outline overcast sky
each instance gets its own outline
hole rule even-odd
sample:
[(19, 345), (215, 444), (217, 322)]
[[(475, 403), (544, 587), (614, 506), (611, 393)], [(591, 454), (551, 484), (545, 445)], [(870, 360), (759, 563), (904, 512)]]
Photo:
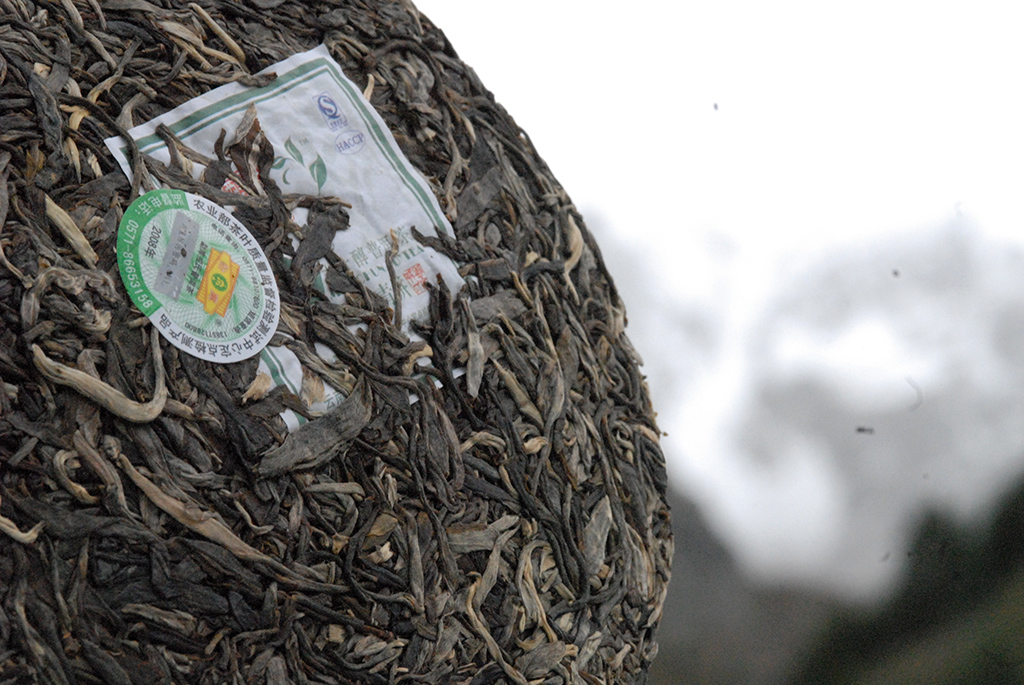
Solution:
[(1019, 95), (1024, 68), (1024, 20), (1006, 2), (660, 2), (637, 5), (540, 0), (484, 4), (467, 0), (417, 0), (418, 8), (444, 30), (457, 50), (531, 138), (596, 233), (627, 300), (631, 337), (646, 361), (673, 481), (697, 500), (743, 562), (762, 576), (823, 584), (856, 597), (891, 585), (903, 536), (921, 503), (939, 502), (964, 516), (974, 515), (1019, 471), (1018, 446), (1024, 442), (1017, 377), (1023, 333), (1019, 252), (1024, 226), (1024, 99)]

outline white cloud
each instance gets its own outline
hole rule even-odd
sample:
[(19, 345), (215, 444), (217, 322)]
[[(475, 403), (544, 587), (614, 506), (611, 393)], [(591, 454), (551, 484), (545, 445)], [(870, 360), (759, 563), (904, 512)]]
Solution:
[[(626, 11), (609, 3), (524, 0), (511, 7), (459, 0), (417, 0), (532, 139), (579, 207), (600, 209), (601, 224), (630, 247), (653, 276), (627, 299), (634, 343), (653, 368), (687, 393), (685, 406), (658, 406), (672, 475), (698, 496), (744, 558), (781, 574), (823, 577), (846, 589), (882, 586), (894, 571), (876, 559), (898, 538), (912, 509), (927, 499), (941, 499), (961, 511), (974, 511), (1009, 479), (1023, 434), (1021, 397), (1024, 323), (1005, 293), (1022, 269), (1009, 258), (1009, 243), (1023, 243), (1024, 101), (1018, 93), (1024, 70), (1019, 10), (1004, 2), (934, 3), (872, 0), (846, 5), (795, 0), (649, 4)], [(829, 279), (786, 287), (791, 275), (825, 258), (848, 270), (835, 291), (856, 300), (858, 287), (870, 289), (873, 305), (820, 323), (812, 308), (833, 306), (820, 297)], [(956, 290), (957, 250), (980, 250), (971, 288)], [(920, 229), (950, 222), (975, 223), (977, 234), (966, 238), (947, 231), (920, 242)], [(781, 388), (792, 412), (756, 409), (765, 386)], [(732, 433), (773, 422), (783, 425), (775, 445)], [(830, 389), (817, 416), (812, 405), (796, 410), (804, 387)], [(872, 443), (853, 430), (866, 417), (879, 423)], [(909, 413), (918, 398), (914, 384), (925, 392), (925, 405)], [(828, 553), (838, 562), (814, 565)]]

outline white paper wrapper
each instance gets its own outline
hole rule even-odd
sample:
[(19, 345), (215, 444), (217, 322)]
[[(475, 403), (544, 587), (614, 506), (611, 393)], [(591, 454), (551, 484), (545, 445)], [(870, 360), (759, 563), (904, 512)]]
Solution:
[[(416, 242), (411, 235), (412, 226), (425, 235), (454, 234), (427, 182), (402, 153), (388, 128), (354, 83), (347, 79), (324, 45), (312, 50), (295, 55), (264, 70), (278, 74), (276, 79), (266, 87), (254, 88), (233, 84), (221, 86), (129, 131), (142, 152), (164, 162), (170, 162), (164, 142), (154, 133), (159, 123), (167, 126), (189, 147), (214, 157), (214, 144), (223, 129), (228, 132), (228, 142), (249, 105), (254, 105), (263, 131), (277, 154), (271, 175), (285, 193), (333, 196), (351, 204), (349, 229), (336, 233), (332, 248), (368, 287), (393, 302), (392, 288), (384, 259), (394, 230), (400, 245), (394, 263), (402, 293), (403, 322), (425, 319), (430, 298), (424, 284), (440, 275), (454, 293), (464, 284), (455, 264), (448, 258)], [(295, 355), (283, 347), (269, 346), (261, 352), (260, 370), (299, 395), (303, 372)], [(132, 176), (125, 142), (118, 136), (105, 141), (127, 175)], [(313, 412), (326, 411), (343, 397), (328, 385), (324, 400), (309, 407)], [(306, 420), (289, 410), (282, 415), (290, 430)], [(327, 292), (321, 275), (315, 284), (337, 303), (345, 297)], [(293, 218), (301, 225), (305, 222), (305, 210), (297, 210)], [(329, 359), (330, 351), (318, 345), (318, 351)]]

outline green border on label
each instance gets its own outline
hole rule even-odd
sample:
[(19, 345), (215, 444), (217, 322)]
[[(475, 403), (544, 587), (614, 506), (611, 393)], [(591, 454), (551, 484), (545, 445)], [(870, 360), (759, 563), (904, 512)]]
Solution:
[(119, 271), (131, 299), (144, 315), (149, 316), (159, 309), (162, 305), (146, 284), (139, 271), (139, 239), (142, 229), (159, 213), (171, 210), (188, 210), (186, 192), (170, 189), (161, 189), (145, 194), (149, 196), (156, 195), (169, 199), (147, 215), (142, 211), (140, 203), (136, 202), (129, 206), (122, 218), (118, 232), (116, 246)]

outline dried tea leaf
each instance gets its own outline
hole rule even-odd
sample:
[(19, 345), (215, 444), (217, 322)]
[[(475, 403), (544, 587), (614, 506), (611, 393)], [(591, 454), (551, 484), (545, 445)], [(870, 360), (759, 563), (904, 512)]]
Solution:
[(273, 380), (267, 373), (259, 372), (241, 398), (241, 403), (244, 404), (249, 401), (253, 400), (257, 401), (263, 399), (273, 386)]
[(292, 470), (312, 468), (344, 451), (369, 421), (371, 416), (371, 405), (366, 396), (365, 386), (358, 385), (353, 393), (334, 408), (315, 421), (307, 423), (288, 435), (283, 444), (267, 452), (255, 470), (263, 477), (277, 476)]
[(529, 680), (540, 678), (552, 672), (557, 664), (565, 657), (567, 650), (565, 643), (557, 641), (533, 648), (516, 659), (515, 666)]
[(604, 562), (608, 536), (613, 526), (613, 516), (608, 496), (602, 498), (590, 513), (590, 518), (584, 530), (584, 557), (586, 561), (586, 573), (588, 577), (594, 576)]

